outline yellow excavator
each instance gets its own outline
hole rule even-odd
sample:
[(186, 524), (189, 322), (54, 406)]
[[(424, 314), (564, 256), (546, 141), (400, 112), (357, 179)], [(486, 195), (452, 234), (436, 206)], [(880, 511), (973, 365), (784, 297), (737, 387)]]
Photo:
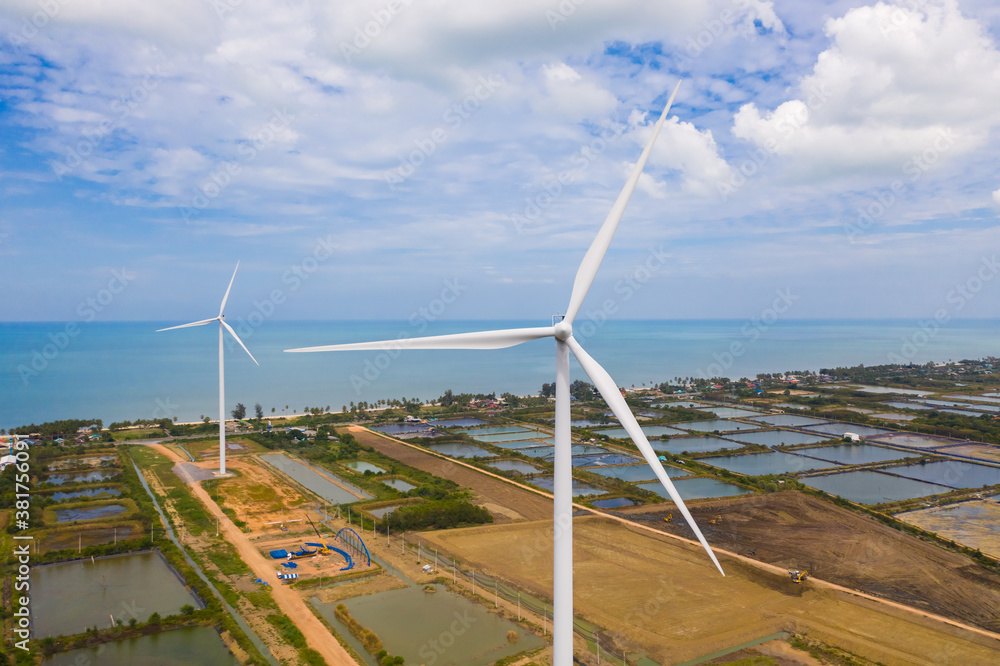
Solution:
[(800, 583), (805, 580), (808, 576), (808, 572), (805, 570), (789, 570), (788, 572), (791, 578), (794, 583)]

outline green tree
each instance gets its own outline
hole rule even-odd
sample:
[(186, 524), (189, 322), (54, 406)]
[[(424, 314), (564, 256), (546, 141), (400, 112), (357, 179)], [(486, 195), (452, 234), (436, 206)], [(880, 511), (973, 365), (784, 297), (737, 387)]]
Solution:
[(237, 403), (236, 407), (231, 413), (234, 419), (240, 420), (246, 418), (246, 406), (242, 403)]
[(264, 412), (261, 403), (256, 403), (254, 407), (255, 412), (255, 416), (258, 421), (263, 418)]

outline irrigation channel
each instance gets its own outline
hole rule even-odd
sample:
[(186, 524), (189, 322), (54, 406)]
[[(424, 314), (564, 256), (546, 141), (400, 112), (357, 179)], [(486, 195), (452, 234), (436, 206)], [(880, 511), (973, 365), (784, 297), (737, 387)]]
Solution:
[(168, 538), (175, 544), (198, 575), (207, 585), (265, 659), (273, 666), (279, 666), (278, 661), (274, 658), (269, 649), (259, 637), (254, 632), (239, 613), (229, 604), (204, 573), (200, 567), (190, 556), (176, 537), (167, 518), (138, 466), (133, 462), (133, 466), (143, 487), (151, 499), (157, 512), (160, 516)]

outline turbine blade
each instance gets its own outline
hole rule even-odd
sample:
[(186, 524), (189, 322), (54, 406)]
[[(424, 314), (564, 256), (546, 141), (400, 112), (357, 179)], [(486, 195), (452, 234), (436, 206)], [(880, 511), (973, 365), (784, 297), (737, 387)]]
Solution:
[(208, 319), (190, 323), (166, 328), (162, 329), (158, 329), (156, 332), (166, 331), (171, 330), (189, 327), (200, 326), (217, 321), (219, 317), (215, 317), (217, 318)]
[(228, 331), (255, 363), (259, 366), (259, 364), (230, 325), (222, 319), (219, 319), (221, 325)]
[(239, 261), (238, 261), (234, 270), (234, 272), (221, 303), (220, 307), (219, 316), (221, 317), (228, 299), (233, 282), (234, 282), (235, 276), (239, 266)]
[(353, 343), (292, 349), (284, 350), (288, 352), (354, 351), (365, 350), (437, 349), (497, 349), (509, 347), (540, 338), (553, 336), (555, 330), (551, 327), (540, 327), (477, 332), (414, 338), (407, 338), (359, 343)]
[(637, 446), (680, 511), (702, 545), (720, 572), (725, 575), (715, 555), (668, 476), (620, 392), (618, 387), (607, 371), (592, 358), (572, 336), (566, 342), (584, 370), (594, 383), (604, 399)]
[(565, 319), (570, 325), (575, 318), (594, 280), (620, 221), (653, 147), (680, 85), (680, 80), (675, 87), (659, 119), (655, 125), (653, 132), (633, 170), (592, 244), (583, 259), (576, 275)]

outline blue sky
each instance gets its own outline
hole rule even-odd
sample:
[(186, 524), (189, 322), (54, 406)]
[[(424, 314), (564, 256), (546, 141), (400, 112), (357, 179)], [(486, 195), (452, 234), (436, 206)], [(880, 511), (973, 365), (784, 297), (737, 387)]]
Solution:
[(565, 307), (574, 273), (678, 78), (681, 91), (587, 302), (592, 313), (610, 301), (618, 318), (750, 318), (768, 309), (779, 292), (795, 296), (786, 317), (926, 318), (943, 309), (949, 316), (996, 317), (1000, 291), (994, 260), (1000, 246), (1000, 173), (996, 165), (1000, 116), (1000, 11), (993, 2), (768, 2), (761, 0), (677, 1), (348, 2), (203, 0), (128, 2), (0, 0), (0, 256), (6, 277), (0, 299), (2, 320), (78, 320), (97, 298), (101, 320), (185, 320), (213, 315), (237, 260), (242, 262), (227, 312), (232, 320), (256, 310), (276, 319), (408, 319), (433, 307), (433, 319), (547, 319)]

